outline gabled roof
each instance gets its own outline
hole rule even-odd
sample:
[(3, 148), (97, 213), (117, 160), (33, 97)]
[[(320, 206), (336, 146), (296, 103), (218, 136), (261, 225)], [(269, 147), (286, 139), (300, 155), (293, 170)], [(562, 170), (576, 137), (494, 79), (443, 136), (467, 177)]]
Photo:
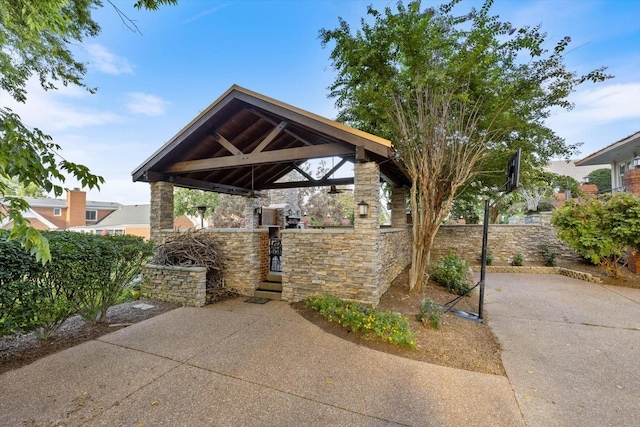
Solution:
[[(337, 156), (343, 159), (333, 170), (340, 168), (344, 162), (369, 160), (379, 163), (383, 179), (398, 186), (410, 186), (410, 181), (397, 161), (390, 141), (331, 120), (234, 85), (132, 172), (133, 181), (153, 182), (158, 181), (167, 181), (179, 186), (232, 194), (247, 195), (253, 190), (315, 186), (343, 185), (353, 183), (353, 178), (331, 179), (331, 173), (316, 181), (298, 167), (308, 159)], [(295, 170), (306, 178), (297, 182), (279, 182), (280, 178)]]
[(576, 162), (576, 166), (611, 164), (615, 161), (624, 161), (637, 155), (640, 155), (640, 130), (611, 144), (579, 161)]
[[(30, 225), (34, 227), (39, 230), (55, 230), (59, 228), (50, 221), (32, 209), (28, 209), (28, 210), (22, 213), (23, 218), (29, 221)], [(13, 224), (13, 222), (8, 216), (3, 218), (0, 222), (0, 228), (8, 228), (8, 226)]]
[[(40, 207), (63, 208), (67, 208), (67, 201), (63, 199), (48, 198), (44, 198), (22, 197), (31, 207)], [(113, 202), (93, 201), (87, 200), (86, 203), (86, 209), (114, 210), (118, 208), (123, 205), (119, 204), (121, 203)]]
[(122, 206), (117, 210), (110, 214), (93, 227), (105, 227), (119, 225), (150, 225), (150, 204), (143, 204), (141, 205), (128, 205)]

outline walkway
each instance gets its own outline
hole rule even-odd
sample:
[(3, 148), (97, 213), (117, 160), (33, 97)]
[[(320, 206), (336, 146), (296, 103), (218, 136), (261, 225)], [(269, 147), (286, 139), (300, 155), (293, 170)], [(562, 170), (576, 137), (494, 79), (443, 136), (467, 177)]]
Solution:
[(274, 301), (259, 306), (236, 299), (204, 308), (181, 308), (45, 358), (25, 367), (0, 375), (0, 425), (129, 426), (224, 426), (228, 425), (275, 426), (378, 426), (400, 425), (423, 426), (522, 426), (523, 422), (511, 386), (506, 378), (431, 365), (386, 354), (347, 342), (324, 332), (301, 317), (286, 303)]
[(486, 309), (490, 326), (503, 345), (502, 361), (528, 427), (575, 426), (640, 426), (640, 290), (594, 284), (557, 275), (514, 274), (489, 274), (487, 278)]

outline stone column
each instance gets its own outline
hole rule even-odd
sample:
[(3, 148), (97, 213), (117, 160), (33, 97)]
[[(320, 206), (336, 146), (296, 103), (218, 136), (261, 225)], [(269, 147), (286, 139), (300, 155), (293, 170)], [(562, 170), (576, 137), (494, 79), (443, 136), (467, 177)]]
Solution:
[(406, 203), (406, 189), (393, 187), (391, 195), (391, 223), (392, 227), (397, 228), (404, 228), (407, 226)]
[[(379, 227), (378, 223), (380, 182), (380, 175), (379, 166), (374, 162), (368, 162), (364, 163), (355, 163), (354, 168), (354, 228), (356, 231), (377, 230)], [(368, 214), (365, 218), (360, 217), (358, 210), (358, 203), (364, 200), (369, 205), (368, 210)]]
[(159, 181), (150, 183), (151, 191), (150, 222), (150, 238), (160, 244), (160, 231), (164, 229), (173, 229), (174, 225), (173, 208), (174, 210), (174, 202), (173, 183)]
[(247, 197), (245, 200), (245, 207), (244, 211), (245, 221), (245, 229), (254, 229), (258, 228), (259, 224), (259, 215), (255, 213), (255, 208), (261, 206), (258, 198)]

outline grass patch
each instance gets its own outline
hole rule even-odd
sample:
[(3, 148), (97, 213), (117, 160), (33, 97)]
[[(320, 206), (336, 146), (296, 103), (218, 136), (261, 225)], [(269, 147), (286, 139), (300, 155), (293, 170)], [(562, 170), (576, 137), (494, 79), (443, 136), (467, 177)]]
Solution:
[(386, 341), (392, 344), (411, 349), (416, 349), (416, 340), (408, 320), (399, 314), (388, 311), (380, 311), (352, 301), (343, 300), (329, 295), (323, 295), (309, 297), (304, 300), (305, 306), (310, 307), (317, 311), (330, 322), (335, 322), (352, 331), (360, 332), (365, 339)]

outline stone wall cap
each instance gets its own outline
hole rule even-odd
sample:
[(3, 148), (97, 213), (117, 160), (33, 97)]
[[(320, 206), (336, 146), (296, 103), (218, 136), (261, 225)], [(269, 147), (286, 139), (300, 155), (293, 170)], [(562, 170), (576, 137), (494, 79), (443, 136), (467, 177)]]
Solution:
[(159, 270), (164, 270), (183, 271), (187, 271), (206, 272), (208, 268), (200, 266), (189, 267), (181, 266), (172, 266), (152, 264), (146, 264), (145, 267), (147, 268)]
[(409, 230), (409, 228), (395, 228), (385, 227), (379, 229), (380, 233), (392, 233), (405, 232)]
[(211, 233), (267, 233), (269, 232), (268, 228), (258, 228), (254, 229), (238, 228), (218, 228), (214, 229), (205, 229), (204, 232)]
[(311, 234), (350, 234), (354, 233), (354, 228), (326, 228), (324, 229), (287, 229), (281, 230), (281, 234), (288, 233)]

